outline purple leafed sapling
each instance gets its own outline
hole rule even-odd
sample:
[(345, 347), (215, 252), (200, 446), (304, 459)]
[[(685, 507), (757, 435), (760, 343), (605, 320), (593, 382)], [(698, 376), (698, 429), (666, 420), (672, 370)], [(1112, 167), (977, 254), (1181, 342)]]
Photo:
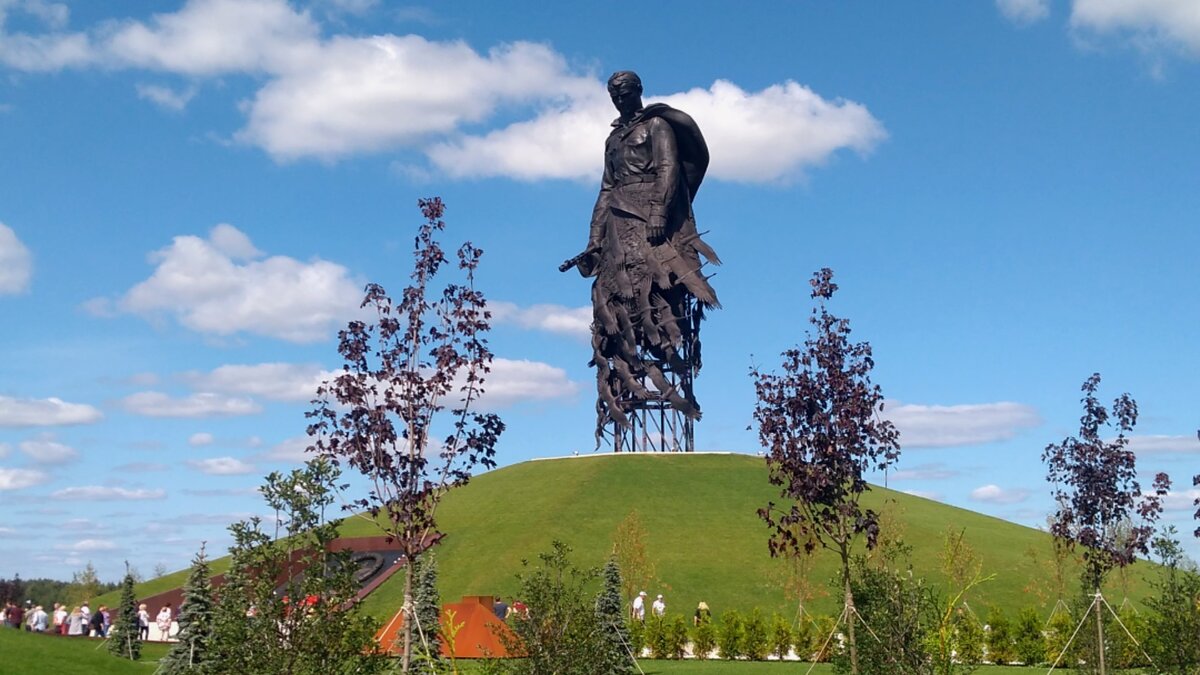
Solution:
[(483, 294), (474, 287), (474, 276), (483, 251), (466, 242), (456, 251), (460, 283), (449, 283), (438, 292), (430, 286), (449, 263), (435, 236), (444, 229), (444, 206), (439, 197), (418, 202), (425, 219), (414, 240), (412, 281), (395, 302), (379, 284), (367, 284), (362, 305), (371, 320), (353, 320), (339, 334), (338, 350), (344, 361), (342, 373), (319, 387), (307, 432), (314, 440), (310, 450), (353, 467), (369, 479), (371, 487), (364, 497), (353, 500), (346, 508), (365, 509), (406, 557), (404, 607), (406, 614), (402, 668), (408, 673), (414, 639), (412, 589), (414, 564), (421, 554), (441, 539), (434, 514), (446, 491), (466, 483), (476, 467), (493, 468), (496, 443), (505, 427), (498, 415), (476, 411), (493, 357), (485, 338), (490, 318)]
[(815, 273), (810, 283), (816, 304), (809, 321), (812, 326), (803, 345), (783, 352), (782, 373), (765, 373), (753, 368), (757, 400), (754, 416), (766, 455), (770, 482), (781, 489), (782, 504), (772, 502), (757, 512), (770, 528), (769, 548), (772, 556), (807, 554), (819, 546), (837, 553), (841, 561), (840, 578), (844, 592), (848, 642), (853, 673), (858, 670), (854, 625), (856, 618), (850, 584), (850, 564), (853, 545), (861, 534), (868, 548), (874, 548), (879, 530), (878, 513), (859, 507), (859, 497), (870, 489), (863, 475), (870, 470), (885, 470), (899, 458), (899, 434), (892, 423), (879, 417), (884, 398), (879, 387), (871, 382), (870, 374), (874, 364), (871, 347), (868, 342), (851, 342), (849, 321), (830, 314), (826, 305), (837, 289), (832, 271), (826, 268)]
[[(1085, 590), (1099, 595), (1105, 578), (1112, 569), (1126, 567), (1134, 562), (1138, 553), (1147, 554), (1155, 524), (1163, 510), (1162, 501), (1171, 486), (1167, 473), (1156, 474), (1152, 493), (1143, 494), (1137, 479), (1135, 455), (1129, 448), (1129, 434), (1137, 423), (1138, 411), (1136, 401), (1126, 392), (1116, 399), (1108, 408), (1095, 396), (1102, 377), (1097, 373), (1086, 379), (1082, 386), (1084, 409), (1078, 435), (1047, 446), (1042, 455), (1047, 467), (1047, 479), (1053, 486), (1052, 495), (1059, 506), (1052, 522), (1051, 534), (1071, 547), (1081, 546), (1084, 564), (1082, 583)], [(1099, 671), (1104, 672), (1103, 627), (1101, 607), (1095, 605)], [(1114, 430), (1116, 437), (1105, 439)]]

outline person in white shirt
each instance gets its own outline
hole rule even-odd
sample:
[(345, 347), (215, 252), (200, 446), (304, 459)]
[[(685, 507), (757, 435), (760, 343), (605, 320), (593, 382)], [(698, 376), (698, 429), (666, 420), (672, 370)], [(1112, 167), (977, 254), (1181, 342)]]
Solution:
[(55, 603), (52, 620), (53, 620), (54, 632), (61, 634), (65, 633), (64, 623), (65, 623), (68, 616), (68, 612), (65, 607), (65, 606), (60, 603)]
[(644, 621), (645, 611), (645, 599), (647, 595), (645, 591), (642, 591), (633, 601), (632, 605), (631, 618), (636, 621)]
[(656, 617), (663, 617), (666, 606), (663, 600), (663, 595), (658, 594), (652, 606), (652, 611)]
[(43, 607), (39, 605), (35, 607), (31, 616), (30, 623), (31, 630), (35, 632), (46, 632), (49, 622), (49, 615), (45, 612)]

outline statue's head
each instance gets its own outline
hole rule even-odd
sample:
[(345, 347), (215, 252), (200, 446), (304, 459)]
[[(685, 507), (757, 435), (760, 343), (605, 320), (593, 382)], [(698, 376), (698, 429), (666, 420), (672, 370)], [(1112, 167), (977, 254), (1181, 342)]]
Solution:
[(642, 83), (639, 76), (634, 71), (618, 71), (611, 76), (608, 81), (608, 90), (614, 105), (623, 117), (628, 117), (642, 108), (641, 98), (643, 91)]

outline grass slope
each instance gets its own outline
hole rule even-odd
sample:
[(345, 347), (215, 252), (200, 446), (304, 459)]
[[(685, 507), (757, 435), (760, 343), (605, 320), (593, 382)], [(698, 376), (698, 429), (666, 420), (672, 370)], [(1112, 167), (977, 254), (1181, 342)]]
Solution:
[[(784, 563), (769, 557), (766, 544), (767, 530), (755, 511), (779, 495), (769, 483), (763, 459), (745, 454), (694, 454), (602, 454), (521, 463), (477, 476), (470, 484), (447, 495), (437, 514), (446, 537), (438, 549), (442, 601), (453, 601), (464, 595), (516, 595), (522, 558), (533, 560), (557, 538), (572, 546), (579, 566), (600, 566), (612, 549), (614, 529), (633, 510), (637, 509), (648, 535), (648, 555), (655, 563), (659, 583), (645, 589), (652, 596), (663, 592), (670, 612), (689, 615), (702, 599), (718, 614), (728, 609), (776, 611), (792, 616), (796, 608), (785, 600), (781, 585), (787, 573)], [(938, 584), (941, 580), (939, 557), (947, 528), (960, 528), (995, 580), (979, 586), (967, 600), (982, 618), (990, 604), (1000, 605), (1012, 616), (1024, 605), (1038, 605), (1042, 600), (1024, 589), (1049, 572), (1032, 562), (1027, 552), (1033, 549), (1045, 560), (1051, 548), (1049, 536), (1043, 532), (922, 498), (876, 487), (864, 497), (864, 506), (889, 512), (905, 542), (911, 545), (914, 570)], [(809, 604), (813, 611), (835, 616), (840, 610), (839, 596), (827, 594), (836, 570), (836, 555), (821, 550), (811, 573), (813, 584), (824, 594)], [(365, 609), (381, 621), (391, 617), (402, 603), (403, 577), (399, 573), (368, 597)], [(140, 584), (137, 591), (142, 597), (184, 584), (186, 570)], [(1143, 578), (1154, 566), (1139, 562), (1130, 571), (1129, 598), (1139, 602), (1148, 592)], [(379, 535), (373, 522), (351, 518), (342, 525), (343, 536)], [(228, 557), (212, 561), (214, 575), (228, 568)], [(1114, 588), (1110, 596), (1119, 602), (1126, 592)], [(95, 602), (116, 603), (116, 593)]]
[(141, 660), (135, 662), (111, 656), (100, 639), (66, 637), (37, 634), (0, 627), (0, 675), (38, 673), (85, 673), (92, 675), (150, 674), (156, 671), (159, 659), (166, 654), (170, 646), (163, 644), (143, 644)]
[[(437, 515), (447, 537), (437, 550), (443, 601), (474, 594), (516, 595), (521, 559), (533, 560), (557, 538), (571, 545), (579, 566), (601, 565), (611, 550), (614, 530), (631, 510), (637, 509), (648, 534), (649, 553), (661, 582), (645, 590), (652, 596), (663, 592), (670, 612), (690, 614), (702, 599), (718, 614), (728, 609), (796, 612), (782, 593), (785, 565), (769, 556), (766, 544), (767, 530), (755, 511), (779, 495), (768, 483), (763, 459), (747, 455), (691, 454), (645, 455), (607, 454), (526, 462), (477, 476), (469, 485), (448, 495)], [(1032, 547), (1045, 557), (1051, 544), (1045, 533), (988, 516), (883, 488), (875, 488), (863, 499), (866, 507), (892, 510), (905, 541), (913, 546), (912, 564), (917, 572), (939, 583), (939, 557), (946, 528), (964, 528), (966, 541), (982, 556), (985, 573), (996, 573), (996, 579), (979, 587), (968, 600), (981, 616), (992, 603), (1014, 614), (1021, 606), (1038, 604), (1038, 598), (1024, 590), (1032, 579), (1045, 573), (1026, 554)], [(397, 575), (368, 598), (366, 609), (377, 617), (390, 616), (402, 603), (402, 576)], [(811, 578), (824, 591), (836, 570), (836, 555), (820, 552)], [(814, 611), (834, 615), (841, 610), (837, 595), (816, 598)], [(1137, 601), (1147, 592), (1141, 578), (1150, 565), (1135, 566), (1130, 597)], [(351, 519), (342, 528), (346, 535), (373, 534), (372, 523)]]

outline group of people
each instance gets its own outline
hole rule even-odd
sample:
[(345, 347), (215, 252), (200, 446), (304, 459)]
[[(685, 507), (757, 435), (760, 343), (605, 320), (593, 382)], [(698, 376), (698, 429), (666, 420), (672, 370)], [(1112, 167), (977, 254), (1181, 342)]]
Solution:
[[(632, 603), (631, 612), (631, 619), (638, 621), (645, 621), (645, 599), (648, 597), (646, 591), (641, 591)], [(651, 610), (654, 616), (661, 617), (665, 615), (666, 605), (662, 594), (658, 594), (651, 606)]]
[[(645, 621), (645, 601), (648, 596), (646, 592), (642, 590), (632, 602), (630, 615), (632, 620), (639, 621)], [(693, 618), (693, 622), (696, 626), (703, 622), (711, 620), (711, 612), (706, 602), (700, 600)], [(664, 616), (666, 609), (666, 605), (662, 594), (658, 594), (651, 606), (651, 611), (653, 615), (660, 618)]]
[(528, 607), (521, 601), (513, 598), (511, 605), (498, 597), (494, 600), (493, 607), (493, 611), (496, 617), (501, 620), (506, 620), (512, 616), (528, 617)]
[[(0, 611), (0, 624), (13, 629), (25, 629), (26, 631), (71, 636), (107, 637), (112, 626), (113, 614), (109, 607), (102, 605), (93, 612), (87, 601), (69, 610), (65, 604), (55, 603), (51, 612), (47, 612), (42, 605), (35, 605), (27, 600), (24, 606), (8, 601)], [(174, 616), (171, 604), (167, 603), (156, 616), (155, 623), (159, 630), (160, 639), (166, 639), (170, 634)], [(137, 617), (139, 637), (144, 640), (149, 640), (150, 616), (145, 603), (139, 605)]]

